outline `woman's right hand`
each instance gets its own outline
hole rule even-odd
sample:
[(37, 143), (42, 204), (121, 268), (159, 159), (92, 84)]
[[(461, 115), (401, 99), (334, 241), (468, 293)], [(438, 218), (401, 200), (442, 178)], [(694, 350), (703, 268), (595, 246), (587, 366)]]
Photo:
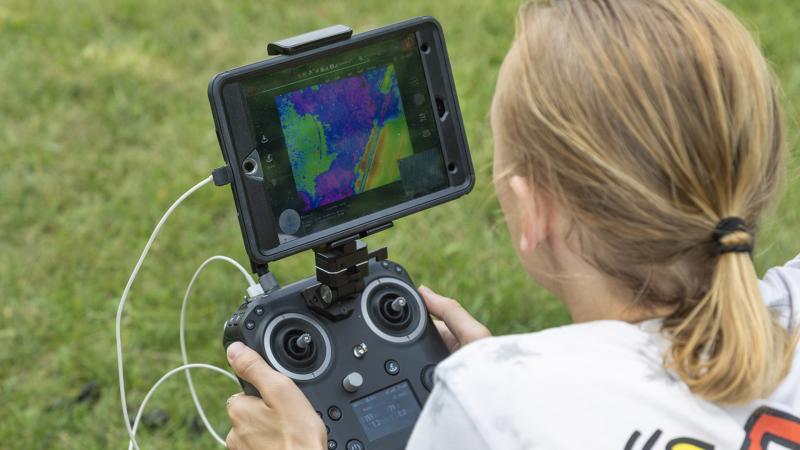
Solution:
[(472, 342), (486, 337), (490, 337), (491, 333), (486, 327), (471, 316), (456, 300), (439, 295), (426, 286), (419, 286), (419, 292), (424, 300), (429, 312), (435, 317), (434, 323), (441, 337), (451, 353)]

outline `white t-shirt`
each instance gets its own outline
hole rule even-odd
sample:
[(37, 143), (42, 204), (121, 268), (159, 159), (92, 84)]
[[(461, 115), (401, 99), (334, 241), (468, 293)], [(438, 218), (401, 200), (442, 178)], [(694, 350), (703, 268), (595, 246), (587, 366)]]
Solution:
[[(800, 450), (800, 354), (796, 354), (790, 374), (770, 397), (739, 407), (722, 406), (693, 395), (682, 381), (662, 366), (663, 356), (670, 343), (658, 333), (659, 321), (650, 321), (635, 325), (617, 321), (598, 321), (560, 327), (535, 333), (488, 338), (468, 345), (441, 363), (436, 370), (436, 383), (409, 441), (407, 450), (440, 449), (516, 449), (723, 450)], [(800, 321), (800, 260), (800, 256), (785, 266), (769, 270), (760, 286), (769, 307), (779, 311), (786, 326), (796, 329)]]

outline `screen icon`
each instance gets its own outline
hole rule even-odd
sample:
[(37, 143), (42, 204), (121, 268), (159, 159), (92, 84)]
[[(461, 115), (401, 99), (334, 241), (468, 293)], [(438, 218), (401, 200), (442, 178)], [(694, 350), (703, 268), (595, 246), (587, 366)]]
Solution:
[(287, 209), (282, 212), (279, 217), (279, 226), (281, 230), (284, 234), (292, 235), (296, 233), (300, 228), (301, 220), (299, 213), (295, 210), (291, 209)]

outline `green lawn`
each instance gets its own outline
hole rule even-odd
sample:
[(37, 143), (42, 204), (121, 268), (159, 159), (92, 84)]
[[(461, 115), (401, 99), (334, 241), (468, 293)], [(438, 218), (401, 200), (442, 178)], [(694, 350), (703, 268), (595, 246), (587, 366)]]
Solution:
[[(155, 222), (173, 199), (222, 163), (206, 96), (207, 81), (218, 71), (264, 58), (264, 42), (336, 23), (349, 24), (358, 32), (417, 15), (436, 15), (444, 27), (478, 178), (474, 193), (458, 201), (398, 221), (395, 228), (369, 239), (373, 246), (389, 245), (390, 256), (409, 268), (416, 281), (458, 298), (496, 333), (524, 332), (569, 322), (563, 308), (526, 278), (516, 261), (491, 189), (491, 144), (487, 112), (498, 66), (510, 41), (517, 1), (423, 0), (334, 2), (102, 0), (4, 0), (0, 5), (0, 275), (0, 448), (121, 448), (126, 442), (117, 393), (113, 322), (119, 296), (133, 264)], [(132, 292), (123, 323), (130, 403), (136, 404), (161, 373), (180, 363), (177, 326), (182, 292), (197, 264), (213, 253), (246, 260), (229, 190), (206, 187), (178, 209), (158, 240)], [(800, 183), (798, 179), (797, 112), (800, 106), (800, 3), (796, 0), (740, 0), (727, 2), (756, 31), (784, 84), (793, 156), (788, 193), (777, 212), (763, 226), (757, 259), (760, 270), (788, 259), (800, 251)], [(224, 365), (219, 328), (244, 295), (241, 278), (231, 267), (213, 265), (199, 282), (189, 313), (188, 339), (192, 360)], [(142, 430), (140, 442), (147, 448), (178, 449), (215, 448), (213, 440), (190, 426), (195, 413), (182, 379), (168, 382), (150, 405), (171, 417), (166, 426)], [(217, 374), (198, 373), (195, 378), (218, 431), (227, 432), (224, 402), (235, 386)], [(306, 253), (272, 265), (283, 283), (311, 275), (312, 261)], [(99, 396), (77, 403), (75, 398), (86, 383), (96, 383)]]

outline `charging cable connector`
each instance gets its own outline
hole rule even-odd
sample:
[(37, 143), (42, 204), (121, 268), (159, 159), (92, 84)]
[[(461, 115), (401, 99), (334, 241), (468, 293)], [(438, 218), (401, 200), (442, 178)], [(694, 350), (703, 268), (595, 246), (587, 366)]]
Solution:
[(248, 300), (258, 296), (262, 294), (264, 294), (265, 290), (264, 289), (260, 284), (256, 283), (249, 285), (247, 289), (247, 293), (249, 298)]

